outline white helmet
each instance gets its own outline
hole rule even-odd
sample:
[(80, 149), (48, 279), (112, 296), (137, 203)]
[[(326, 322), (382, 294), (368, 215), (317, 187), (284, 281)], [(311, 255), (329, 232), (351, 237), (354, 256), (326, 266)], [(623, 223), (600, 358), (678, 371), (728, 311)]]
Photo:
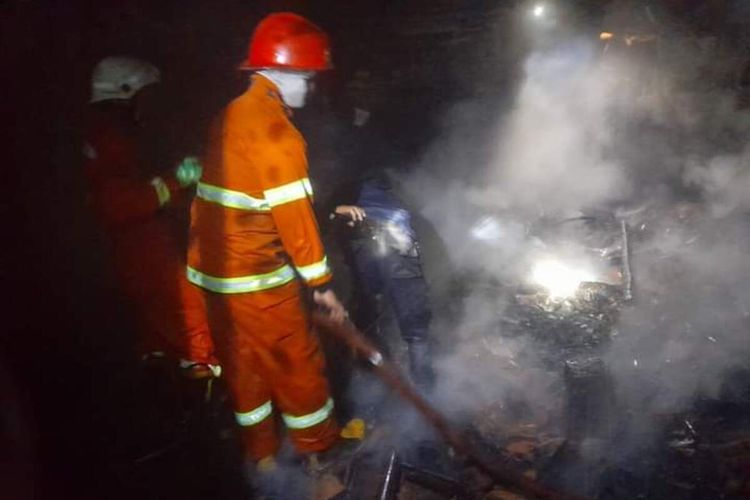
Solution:
[(91, 80), (92, 88), (90, 103), (113, 99), (129, 99), (145, 86), (160, 82), (160, 71), (154, 66), (147, 62), (138, 59), (127, 57), (106, 57), (97, 64), (93, 71)]

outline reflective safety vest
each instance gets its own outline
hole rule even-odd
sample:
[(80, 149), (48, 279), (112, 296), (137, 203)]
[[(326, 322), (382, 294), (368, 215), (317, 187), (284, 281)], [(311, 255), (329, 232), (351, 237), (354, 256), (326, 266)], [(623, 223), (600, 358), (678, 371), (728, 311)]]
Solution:
[(229, 104), (213, 127), (206, 156), (203, 161), (204, 171), (202, 180), (198, 185), (192, 208), (187, 276), (191, 282), (213, 292), (226, 294), (256, 292), (277, 288), (298, 279), (312, 287), (329, 282), (331, 276), (312, 206), (313, 190), (307, 174), (306, 146), (300, 134), (291, 123), (275, 86), (262, 76), (256, 75), (248, 91)]

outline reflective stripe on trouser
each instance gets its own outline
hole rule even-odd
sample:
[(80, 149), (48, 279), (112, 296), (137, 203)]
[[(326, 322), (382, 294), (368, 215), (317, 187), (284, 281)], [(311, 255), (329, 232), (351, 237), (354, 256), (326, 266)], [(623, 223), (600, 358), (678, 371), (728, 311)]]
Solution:
[(226, 295), (207, 293), (210, 323), (238, 421), (253, 424), (240, 427), (247, 457), (256, 460), (273, 454), (278, 450), (279, 442), (275, 427), (277, 421), (271, 416), (260, 419), (268, 409), (267, 403), (273, 400), (273, 406), (290, 425), (288, 432), (291, 440), (299, 452), (311, 452), (325, 450), (337, 439), (338, 431), (331, 415), (328, 386), (323, 374), (324, 361), (316, 339), (311, 332), (299, 293), (299, 285), (295, 282), (277, 288), (250, 294), (234, 294)]
[[(333, 412), (334, 404), (332, 398), (328, 399), (323, 407), (309, 414), (297, 416), (283, 414), (282, 417), (287, 427), (291, 429), (304, 429), (312, 427), (319, 424), (329, 418)], [(235, 412), (235, 419), (240, 426), (246, 427), (258, 424), (271, 415), (273, 411), (273, 405), (271, 401), (270, 400), (258, 407), (246, 412)]]
[(273, 406), (270, 400), (258, 407), (246, 412), (235, 412), (235, 416), (237, 423), (241, 426), (246, 427), (256, 425), (272, 415), (273, 410)]
[(332, 415), (334, 404), (332, 399), (329, 397), (324, 406), (314, 412), (304, 415), (297, 416), (286, 414), (282, 414), (282, 417), (287, 427), (291, 429), (307, 429), (327, 420)]

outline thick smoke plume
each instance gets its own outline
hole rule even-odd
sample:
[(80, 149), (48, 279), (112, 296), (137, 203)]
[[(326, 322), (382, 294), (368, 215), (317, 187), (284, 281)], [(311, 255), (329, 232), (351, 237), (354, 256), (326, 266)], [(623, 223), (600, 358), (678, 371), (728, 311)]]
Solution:
[(720, 217), (728, 215), (737, 210), (746, 211), (750, 208), (750, 146), (745, 145), (744, 150), (737, 154), (720, 154), (704, 161), (696, 159), (687, 162), (684, 178), (686, 185), (701, 188), (713, 214)]
[(501, 131), (496, 157), (486, 177), (489, 186), (496, 186), (493, 194), (500, 203), (513, 208), (531, 208), (548, 212), (575, 210), (605, 202), (614, 196), (628, 195), (630, 184), (617, 157), (612, 152), (616, 133), (612, 121), (617, 109), (616, 89), (621, 80), (615, 72), (595, 63), (596, 52), (590, 44), (573, 42), (551, 52), (531, 54), (526, 63), (526, 78), (518, 93), (515, 109)]
[(739, 108), (731, 86), (711, 86), (705, 77), (707, 69), (726, 72), (732, 54), (717, 53), (711, 44), (692, 44), (663, 37), (659, 53), (671, 55), (672, 65), (615, 54), (603, 55), (599, 45), (578, 39), (530, 54), (512, 109), (498, 115), (494, 129), (471, 129), (482, 109), (494, 109), (487, 103), (464, 103), (453, 109), (444, 137), (425, 155), (423, 167), (401, 181), (409, 200), (434, 227), (451, 263), (452, 273), (470, 292), (465, 300), (453, 293), (445, 262), (430, 263), (430, 243), (426, 245), (427, 272), (438, 294), (445, 294), (456, 307), (436, 320), (437, 335), (453, 335), (448, 355), (440, 362), (441, 380), (436, 400), (455, 413), (472, 413), (494, 402), (523, 398), (539, 415), (557, 406), (555, 380), (528, 354), (529, 346), (522, 338), (509, 341), (501, 337), (504, 298), (479, 289), (480, 282), (518, 280), (537, 246), (527, 229), (529, 222), (541, 217), (564, 217), (592, 209), (618, 212), (641, 233), (632, 244), (637, 298), (623, 311), (617, 333), (605, 357), (621, 402), (646, 415), (681, 410), (698, 396), (717, 396), (727, 372), (744, 366), (750, 354), (749, 322), (750, 268), (745, 254), (750, 233), (743, 220), (750, 198), (750, 112)]

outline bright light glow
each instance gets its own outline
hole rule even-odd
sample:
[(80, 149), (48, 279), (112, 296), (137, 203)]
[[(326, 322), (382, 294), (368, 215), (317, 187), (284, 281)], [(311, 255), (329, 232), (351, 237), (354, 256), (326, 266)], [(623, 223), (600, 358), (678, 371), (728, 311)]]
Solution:
[(535, 17), (539, 17), (543, 16), (545, 12), (545, 8), (544, 5), (538, 4), (533, 8), (533, 14)]
[(574, 295), (582, 282), (593, 280), (593, 275), (585, 270), (578, 268), (572, 268), (554, 260), (545, 260), (536, 264), (532, 270), (531, 278), (533, 282), (547, 289), (551, 297), (560, 298), (566, 298)]
[(601, 32), (599, 38), (601, 39), (600, 40), (604, 41), (612, 39), (614, 37), (613, 33), (607, 32)]
[(391, 250), (395, 248), (402, 254), (408, 254), (414, 245), (414, 241), (409, 233), (403, 229), (402, 225), (391, 222), (387, 222), (378, 227), (382, 232), (379, 236), (375, 238), (376, 243), (375, 251), (378, 256), (383, 257), (389, 254)]
[(498, 221), (493, 216), (486, 216), (481, 219), (470, 229), (470, 233), (473, 238), (480, 241), (493, 242), (499, 240), (503, 235), (503, 229)]

